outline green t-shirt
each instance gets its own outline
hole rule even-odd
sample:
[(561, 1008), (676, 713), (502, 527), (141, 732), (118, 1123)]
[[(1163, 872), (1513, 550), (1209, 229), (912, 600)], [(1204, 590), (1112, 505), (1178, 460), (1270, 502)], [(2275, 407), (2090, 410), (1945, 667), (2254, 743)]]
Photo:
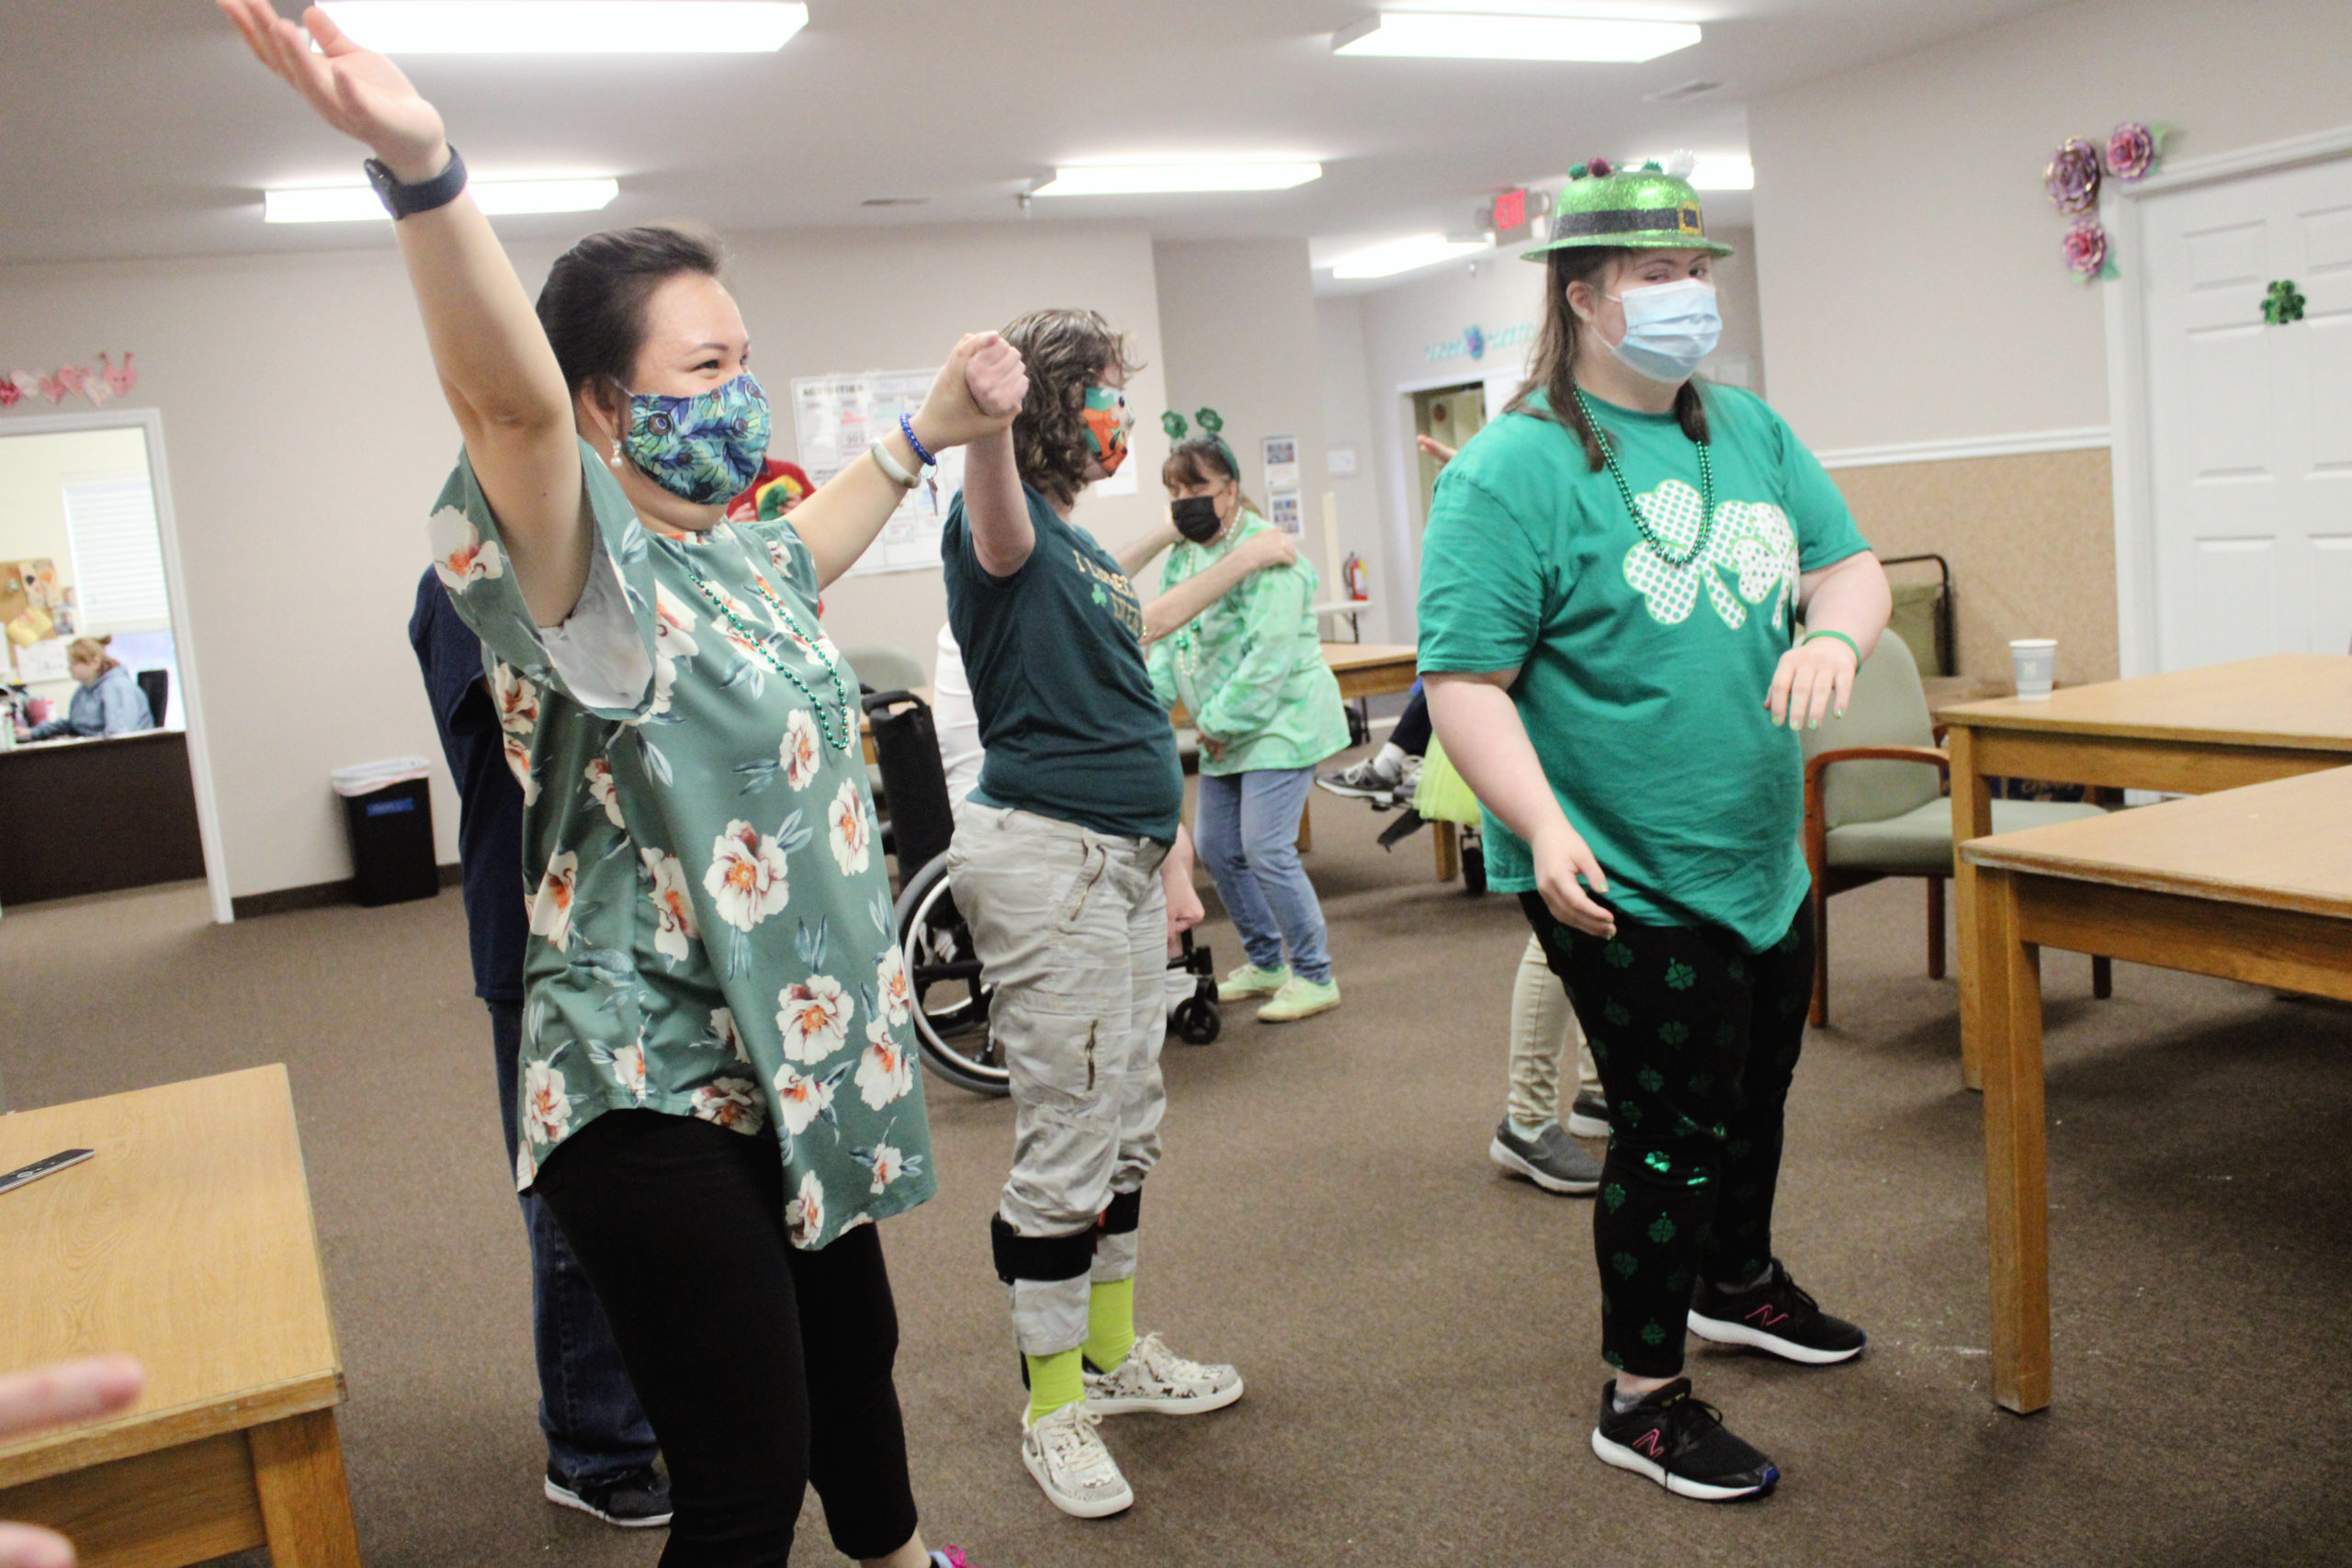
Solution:
[[(1510, 691), (1555, 796), (1607, 875), (1609, 898), (1636, 922), (1726, 928), (1752, 951), (1784, 936), (1810, 886), (1801, 851), (1802, 764), (1798, 735), (1772, 724), (1763, 701), (1790, 637), (1798, 578), (1867, 548), (1838, 489), (1778, 414), (1745, 390), (1705, 388), (1717, 508), (1714, 530), (1702, 558), (1673, 568), (1640, 536), (1608, 470), (1591, 471), (1572, 432), (1534, 413), (1507, 414), (1475, 435), (1440, 477), (1423, 546), (1418, 664), (1423, 672), (1521, 671)], [(1678, 556), (1696, 540), (1702, 516), (1697, 453), (1672, 415), (1647, 415), (1595, 400), (1601, 426), (1652, 528)], [(1528, 846), (1488, 813), (1484, 825), (1489, 886), (1506, 892), (1534, 888)]]
[(1142, 618), (1140, 601), (1115, 560), (1085, 531), (1064, 521), (1033, 488), (1025, 492), (1036, 543), (1028, 559), (1008, 578), (989, 576), (976, 558), (960, 491), (952, 502), (941, 540), (949, 620), (963, 654), (986, 756), (972, 798), (983, 805), (1022, 809), (1107, 833), (1173, 843), (1181, 822), (1182, 778), (1170, 718), (1154, 695), (1141, 648)]

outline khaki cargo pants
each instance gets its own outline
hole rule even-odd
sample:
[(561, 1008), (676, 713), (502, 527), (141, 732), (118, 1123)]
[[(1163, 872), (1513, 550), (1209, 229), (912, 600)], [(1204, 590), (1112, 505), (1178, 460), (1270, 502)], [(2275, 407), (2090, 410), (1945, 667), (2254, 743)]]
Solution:
[[(1013, 1159), (998, 1213), (1022, 1237), (1063, 1237), (1091, 1230), (1114, 1196), (1136, 1192), (1159, 1157), (1165, 1094), (1159, 1059), (1165, 1031), (1166, 911), (1159, 871), (1167, 848), (1154, 840), (1103, 834), (1070, 822), (967, 801), (958, 807), (949, 865), (951, 886), (994, 995), (989, 1028), (1009, 1071), (1016, 1120)], [(1017, 1280), (1009, 1287), (1016, 1337), (1026, 1354), (1048, 1355), (1076, 1348), (1085, 1339), (1091, 1281), (1129, 1278), (1136, 1267), (1136, 1232), (1101, 1235), (1090, 1275), (1057, 1280)]]

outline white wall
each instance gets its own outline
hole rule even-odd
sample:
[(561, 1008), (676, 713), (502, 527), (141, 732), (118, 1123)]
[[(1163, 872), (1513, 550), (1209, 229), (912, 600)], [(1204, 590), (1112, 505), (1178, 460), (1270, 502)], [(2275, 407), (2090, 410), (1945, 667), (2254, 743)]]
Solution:
[[(1327, 561), (1321, 507), (1329, 481), (1317, 312), (1307, 246), (1304, 240), (1156, 243), (1154, 251), (1161, 330), (1166, 346), (1167, 403), (1190, 422), (1203, 405), (1215, 408), (1225, 421), (1223, 433), (1241, 464), (1244, 488), (1261, 506), (1269, 505), (1261, 443), (1270, 434), (1298, 438), (1303, 548), (1324, 583), (1318, 598), (1341, 596)], [(1342, 550), (1363, 547), (1342, 519)], [(1157, 426), (1160, 409), (1138, 407), (1138, 417)], [(1157, 468), (1143, 475), (1148, 488), (1157, 491)], [(1159, 580), (1148, 576), (1146, 596)]]
[(2176, 125), (2171, 156), (2199, 156), (2352, 124), (2352, 4), (2333, 0), (2086, 0), (1750, 104), (1748, 118), (1773, 402), (1812, 446), (1830, 449), (2102, 425), (2107, 422), (2102, 299), (2064, 267), (2059, 246), (2067, 226), (2042, 192), (2040, 175), (2057, 144), (2075, 135), (2098, 144), (2126, 118)]
[[(74, 363), (104, 348), (135, 350), (142, 379), (122, 404), (161, 410), (176, 503), (193, 643), (201, 670), (230, 889), (239, 897), (345, 877), (348, 857), (325, 775), (337, 765), (411, 752), (439, 756), (404, 627), (426, 555), (423, 519), (458, 450), (454, 426), (437, 394), (407, 284), (389, 243), (379, 252), (31, 267), (0, 271), (0, 333), (19, 364)], [(729, 275), (755, 338), (755, 362), (780, 400), (792, 376), (936, 364), (960, 332), (1000, 325), (1020, 310), (1046, 304), (1089, 304), (1130, 328), (1155, 367), (1160, 356), (1149, 240), (1141, 231), (1040, 223), (962, 231), (741, 237)], [(935, 572), (846, 580), (828, 596), (828, 627), (843, 646), (881, 641), (927, 655), (944, 609)], [(1159, 502), (1148, 495), (1088, 501), (1078, 516), (1114, 543), (1140, 528)], [(455, 859), (456, 797), (436, 766), (435, 809), (443, 859)], [(1138, 432), (1136, 460), (1156, 473), (1165, 444), (1155, 423)], [(533, 289), (554, 252), (517, 247), (517, 266)], [(1164, 406), (1157, 367), (1139, 379), (1143, 406)]]
[[(1349, 385), (1361, 385), (1369, 446), (1363, 457), (1376, 492), (1382, 555), (1375, 592), (1383, 604), (1382, 636), (1399, 641), (1414, 637), (1419, 541), (1422, 524), (1409, 400), (1399, 388), (1485, 380), (1515, 389), (1543, 318), (1543, 266), (1508, 253), (1353, 298), (1326, 299), (1321, 316), (1326, 396), (1343, 399)], [(1747, 380), (1760, 389), (1764, 371), (1750, 232), (1722, 228), (1713, 233), (1737, 254), (1717, 264), (1716, 279), (1725, 326), (1724, 341), (1704, 371), (1724, 361), (1744, 362)], [(1465, 347), (1465, 330), (1475, 325), (1487, 341), (1524, 333), (1524, 340), (1492, 347), (1474, 360)], [(1488, 417), (1498, 414), (1502, 400), (1489, 396)]]

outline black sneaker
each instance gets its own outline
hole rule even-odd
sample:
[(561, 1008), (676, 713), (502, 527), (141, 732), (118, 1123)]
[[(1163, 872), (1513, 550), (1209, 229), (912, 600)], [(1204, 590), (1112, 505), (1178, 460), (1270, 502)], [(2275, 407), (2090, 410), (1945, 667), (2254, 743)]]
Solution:
[(1575, 1098), (1566, 1124), (1570, 1134), (1577, 1137), (1595, 1139), (1606, 1139), (1611, 1131), (1608, 1103), (1602, 1094), (1582, 1091)]
[(1501, 1168), (1555, 1194), (1587, 1195), (1596, 1191), (1601, 1174), (1600, 1163), (1567, 1136), (1557, 1122), (1548, 1123), (1533, 1140), (1521, 1136), (1507, 1119), (1498, 1125), (1489, 1148), (1490, 1158)]
[(1821, 1312), (1813, 1297), (1794, 1283), (1778, 1259), (1773, 1258), (1762, 1283), (1735, 1293), (1702, 1281), (1695, 1292), (1687, 1320), (1690, 1331), (1715, 1343), (1750, 1346), (1802, 1364), (1823, 1365), (1842, 1362), (1861, 1353), (1868, 1337), (1860, 1327)]
[(556, 1504), (586, 1512), (610, 1525), (631, 1529), (666, 1526), (673, 1517), (668, 1480), (650, 1467), (630, 1472), (601, 1483), (576, 1482), (550, 1468), (545, 1478), (545, 1496)]
[(1614, 1409), (1615, 1381), (1603, 1385), (1600, 1420), (1591, 1437), (1593, 1451), (1604, 1463), (1646, 1476), (1675, 1495), (1710, 1502), (1729, 1502), (1765, 1495), (1775, 1488), (1781, 1473), (1766, 1456), (1724, 1429), (1719, 1410), (1693, 1397), (1689, 1379), (1677, 1379), (1622, 1413)]

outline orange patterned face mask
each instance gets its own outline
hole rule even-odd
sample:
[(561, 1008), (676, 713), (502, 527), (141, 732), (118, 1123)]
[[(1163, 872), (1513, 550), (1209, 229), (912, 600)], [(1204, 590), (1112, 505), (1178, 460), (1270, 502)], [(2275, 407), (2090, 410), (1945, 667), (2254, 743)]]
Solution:
[(1090, 447), (1105, 478), (1115, 473), (1129, 453), (1127, 435), (1133, 423), (1123, 392), (1118, 389), (1100, 383), (1087, 389), (1083, 414)]

